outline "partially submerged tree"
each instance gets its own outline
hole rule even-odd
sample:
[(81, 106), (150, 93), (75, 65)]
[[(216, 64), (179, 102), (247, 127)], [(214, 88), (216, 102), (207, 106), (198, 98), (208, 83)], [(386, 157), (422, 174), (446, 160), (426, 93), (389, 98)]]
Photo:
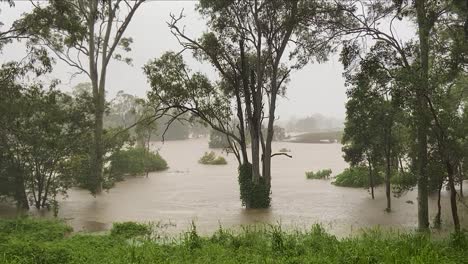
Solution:
[(72, 157), (79, 154), (84, 132), (82, 115), (77, 112), (73, 98), (54, 89), (45, 89), (39, 84), (24, 86), (15, 81), (1, 84), (2, 97), (1, 104), (2, 108), (0, 149), (2, 149), (2, 161), (0, 165), (0, 178), (10, 183), (14, 191), (10, 194), (17, 202), (19, 207), (27, 208), (31, 202), (37, 209), (46, 207), (55, 206), (55, 199), (58, 194), (64, 193), (73, 185), (74, 181), (64, 168)]
[[(241, 198), (246, 207), (270, 207), (271, 171), (271, 157), (278, 155), (272, 152), (271, 144), (273, 140), (276, 108), (278, 97), (284, 94), (287, 81), (292, 70), (301, 68), (311, 60), (324, 61), (333, 47), (335, 37), (340, 34), (328, 25), (329, 19), (339, 19), (341, 12), (332, 4), (320, 1), (275, 1), (247, 0), (231, 2), (205, 0), (200, 2), (198, 9), (208, 20), (209, 32), (198, 39), (188, 36), (179, 25), (182, 16), (172, 16), (170, 27), (184, 49), (192, 51), (197, 59), (211, 63), (220, 75), (220, 81), (214, 84), (198, 73), (189, 76), (187, 68), (178, 54), (170, 53), (147, 65), (145, 69), (153, 89), (152, 95), (160, 97), (161, 101), (181, 110), (192, 112), (213, 128), (227, 135), (229, 143), (241, 166), (245, 165), (249, 169), (241, 169), (240, 172), (249, 172), (249, 176), (240, 178), (248, 180), (243, 185), (254, 193), (259, 186), (262, 194), (249, 201), (241, 192)], [(201, 95), (209, 97), (216, 102), (213, 106), (202, 102)], [(235, 109), (236, 127), (232, 127), (231, 107)], [(247, 134), (251, 140), (250, 159), (247, 154)], [(173, 99), (163, 98), (171, 92)], [(201, 82), (203, 88), (197, 87), (197, 82)], [(289, 51), (289, 59), (284, 58)], [(182, 95), (182, 100), (174, 99)], [(262, 131), (263, 123), (266, 129)], [(168, 68), (169, 63), (174, 66)], [(196, 96), (198, 100), (192, 100)]]

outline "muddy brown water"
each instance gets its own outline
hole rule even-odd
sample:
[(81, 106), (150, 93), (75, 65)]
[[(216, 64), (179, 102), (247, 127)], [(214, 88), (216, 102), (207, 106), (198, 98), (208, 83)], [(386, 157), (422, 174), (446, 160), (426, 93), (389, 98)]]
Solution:
[[(180, 141), (170, 141), (163, 143), (154, 143), (153, 148), (158, 149), (171, 168), (162, 172), (150, 173), (148, 177), (130, 177), (126, 180), (117, 184), (114, 188), (94, 198), (87, 191), (75, 189), (69, 191), (69, 196), (61, 200), (59, 217), (65, 219), (77, 231), (99, 231), (108, 230), (113, 222), (124, 221), (159, 222), (170, 225), (167, 232), (176, 234), (188, 229), (192, 221), (202, 233), (212, 233), (221, 226), (232, 228), (258, 223), (281, 224), (286, 227), (305, 229), (316, 223), (320, 223), (332, 233), (341, 236), (357, 232), (362, 228), (379, 227), (387, 229), (412, 230), (417, 227), (417, 193), (413, 191), (392, 200), (392, 212), (387, 214), (384, 210), (386, 202), (383, 188), (376, 188), (376, 199), (372, 200), (367, 190), (361, 189), (337, 187), (331, 184), (331, 180), (306, 180), (305, 171), (331, 168), (334, 176), (344, 170), (347, 166), (343, 159), (340, 144), (311, 144), (280, 142), (275, 142), (273, 149), (287, 148), (291, 150), (292, 159), (282, 156), (273, 157), (272, 170), (272, 205), (270, 209), (258, 210), (246, 210), (241, 207), (237, 177), (237, 163), (233, 155), (227, 155), (228, 165), (218, 166), (200, 165), (198, 161), (205, 151), (209, 151), (206, 138)], [(443, 191), (443, 223), (446, 231), (450, 229), (451, 222), (448, 192)], [(12, 206), (1, 204), (0, 209), (0, 217), (11, 217), (17, 213)], [(468, 229), (468, 210), (461, 204), (459, 208), (462, 226)], [(435, 214), (437, 197), (430, 197), (431, 220)], [(36, 212), (32, 210), (30, 214), (50, 217), (51, 212)]]

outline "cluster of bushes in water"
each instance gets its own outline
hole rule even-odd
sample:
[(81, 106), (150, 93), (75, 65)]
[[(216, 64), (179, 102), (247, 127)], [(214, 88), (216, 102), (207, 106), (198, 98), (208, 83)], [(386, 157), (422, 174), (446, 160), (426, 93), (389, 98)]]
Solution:
[(143, 148), (138, 147), (119, 151), (113, 154), (110, 158), (110, 162), (109, 173), (112, 178), (121, 179), (126, 175), (139, 175), (143, 174), (147, 172), (151, 172), (164, 170), (168, 168), (167, 163), (160, 155), (159, 153), (154, 153), (147, 150)]
[(386, 233), (376, 230), (368, 231), (354, 237), (339, 239), (328, 233), (319, 225), (315, 225), (308, 231), (285, 231), (279, 226), (248, 226), (237, 232), (221, 229), (210, 236), (200, 236), (194, 226), (177, 238), (160, 237), (160, 232), (147, 225), (128, 222), (114, 225), (110, 233), (97, 235), (82, 233), (70, 234), (71, 229), (61, 222), (29, 219), (16, 219), (14, 220), (0, 220), (0, 263), (87, 264), (116, 263), (114, 264), (143, 263), (423, 263), (427, 264), (452, 263), (465, 263), (468, 258), (468, 236), (462, 233), (445, 238), (432, 239), (429, 234), (410, 234)]
[(332, 173), (332, 170), (330, 169), (326, 169), (322, 170), (318, 170), (317, 172), (310, 171), (305, 173), (307, 179), (329, 179)]
[[(351, 167), (346, 169), (340, 174), (336, 175), (335, 180), (331, 183), (337, 186), (348, 187), (354, 187), (359, 188), (361, 187), (366, 188), (370, 186), (370, 181), (368, 168), (363, 166), (357, 166), (355, 167)], [(375, 186), (382, 184), (384, 180), (382, 175), (380, 173), (376, 173), (373, 176), (373, 182)]]
[(212, 151), (210, 152), (205, 152), (203, 156), (199, 159), (199, 163), (207, 165), (223, 165), (227, 164), (227, 162), (224, 157), (220, 156), (216, 156), (216, 154)]

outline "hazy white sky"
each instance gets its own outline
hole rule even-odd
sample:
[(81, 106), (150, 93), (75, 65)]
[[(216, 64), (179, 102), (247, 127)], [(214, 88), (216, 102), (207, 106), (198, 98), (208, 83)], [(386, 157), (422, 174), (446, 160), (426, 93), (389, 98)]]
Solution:
[[(108, 72), (107, 85), (108, 97), (113, 97), (120, 89), (128, 93), (143, 97), (149, 88), (146, 78), (142, 70), (143, 65), (151, 59), (161, 56), (164, 52), (172, 50), (180, 51), (180, 47), (176, 39), (172, 36), (166, 23), (171, 12), (177, 14), (183, 9), (186, 16), (181, 24), (187, 25), (185, 29), (190, 36), (197, 37), (206, 30), (205, 22), (194, 9), (197, 2), (191, 1), (168, 1), (162, 2), (152, 1), (143, 4), (137, 12), (127, 31), (125, 36), (131, 36), (134, 41), (130, 55), (133, 59), (133, 67), (119, 62), (112, 62)], [(279, 101), (278, 110), (278, 115), (282, 121), (291, 117), (301, 117), (310, 115), (314, 113), (320, 113), (330, 117), (345, 118), (345, 109), (344, 105), (346, 100), (344, 81), (342, 74), (343, 69), (335, 54), (327, 63), (309, 65), (301, 70), (293, 73), (288, 88), (286, 98)], [(61, 88), (66, 90), (80, 82), (87, 81), (86, 76), (79, 76), (69, 80), (73, 70), (60, 61), (55, 67), (53, 77), (62, 80)], [(17, 1), (15, 8), (10, 8), (4, 3), (0, 4), (2, 9), (0, 20), (6, 24), (10, 23), (16, 19), (23, 13), (31, 9), (31, 4), (27, 2)], [(0, 58), (0, 63), (19, 58), (24, 54), (24, 48), (22, 44), (11, 44), (4, 49)], [(192, 68), (202, 71), (210, 75), (215, 76), (210, 65), (201, 65), (190, 58), (191, 54), (187, 53), (186, 58)]]

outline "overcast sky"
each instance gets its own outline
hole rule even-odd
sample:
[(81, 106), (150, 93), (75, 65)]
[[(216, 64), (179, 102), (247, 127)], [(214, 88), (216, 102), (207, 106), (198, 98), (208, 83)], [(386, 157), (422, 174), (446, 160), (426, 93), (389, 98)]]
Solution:
[[(126, 36), (131, 36), (134, 41), (130, 55), (133, 59), (133, 67), (119, 62), (111, 63), (108, 73), (107, 84), (108, 98), (112, 98), (120, 89), (128, 93), (143, 97), (149, 88), (146, 78), (142, 70), (143, 65), (151, 59), (159, 57), (166, 51), (180, 51), (180, 47), (176, 39), (172, 36), (166, 23), (171, 12), (178, 14), (183, 9), (186, 16), (181, 23), (187, 27), (185, 29), (189, 36), (198, 37), (206, 30), (205, 22), (195, 10), (196, 1), (152, 1), (143, 4), (137, 12), (126, 32)], [(302, 117), (317, 113), (336, 118), (345, 118), (345, 103), (346, 99), (342, 66), (336, 54), (326, 63), (309, 65), (302, 69), (292, 73), (287, 92), (287, 99), (280, 99), (277, 111), (278, 115), (282, 121), (291, 117)], [(57, 63), (52, 77), (62, 79), (61, 89), (68, 90), (77, 83), (88, 81), (84, 75), (70, 79), (73, 70), (62, 63)], [(6, 24), (10, 23), (19, 17), (23, 13), (31, 10), (31, 4), (27, 2), (17, 1), (15, 8), (10, 8), (4, 3), (0, 4), (2, 9), (0, 20)], [(0, 62), (17, 59), (24, 55), (24, 46), (20, 44), (11, 44), (4, 49)], [(190, 58), (191, 54), (187, 53), (185, 57), (191, 67), (213, 76), (214, 72), (210, 65), (201, 65)]]

